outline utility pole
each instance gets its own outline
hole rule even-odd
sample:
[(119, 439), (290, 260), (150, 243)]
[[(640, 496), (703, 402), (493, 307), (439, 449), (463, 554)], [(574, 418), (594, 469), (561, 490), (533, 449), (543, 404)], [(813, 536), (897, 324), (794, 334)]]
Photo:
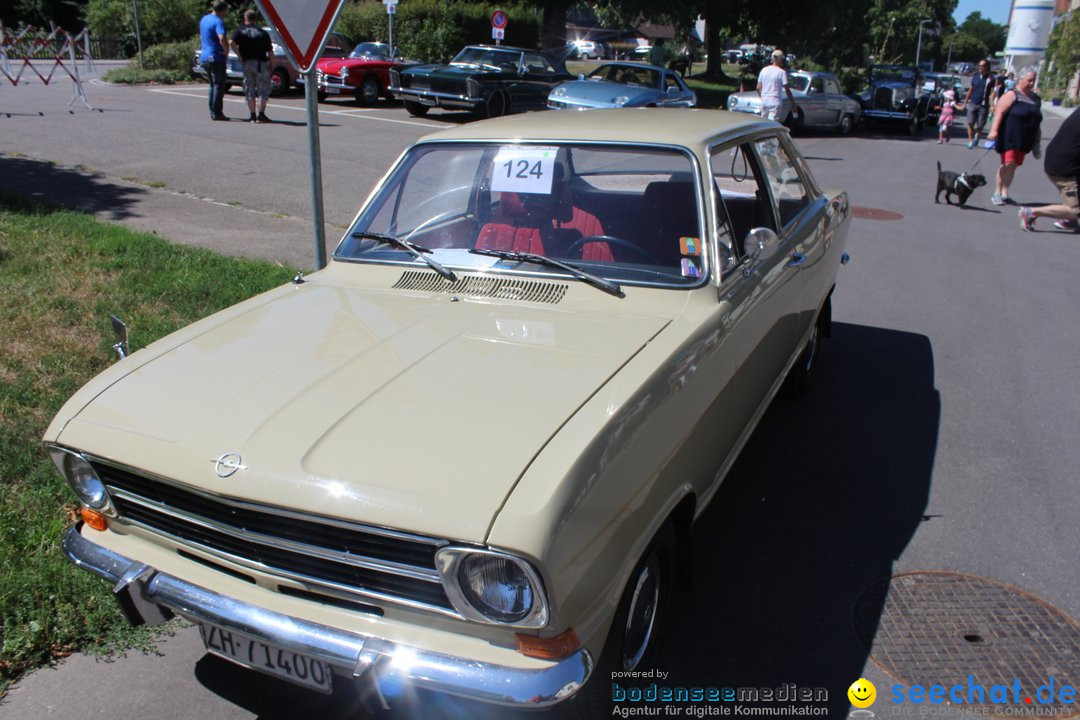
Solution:
[(931, 19), (924, 19), (919, 21), (919, 26), (915, 64), (917, 70), (919, 67), (921, 48), (921, 42), (924, 25), (934, 21)]

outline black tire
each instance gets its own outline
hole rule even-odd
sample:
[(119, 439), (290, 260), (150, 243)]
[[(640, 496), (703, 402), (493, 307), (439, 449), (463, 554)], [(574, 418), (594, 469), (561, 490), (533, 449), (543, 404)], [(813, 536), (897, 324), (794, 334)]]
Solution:
[(921, 129), (921, 125), (917, 119), (913, 115), (909, 120), (907, 124), (906, 129), (908, 135), (913, 137), (918, 135)]
[(581, 720), (597, 720), (611, 717), (611, 680), (613, 672), (652, 667), (658, 657), (662, 643), (673, 584), (675, 556), (675, 533), (671, 524), (666, 524), (658, 533), (632, 572), (619, 604), (601, 654), (587, 683), (575, 696), (559, 707), (560, 712), (565, 708), (567, 716)]
[(223, 90), (222, 88), (223, 93), (227, 93), (232, 89), (233, 85), (229, 83), (226, 83), (222, 85)]
[(830, 311), (828, 299), (819, 314), (807, 342), (787, 377), (784, 389), (791, 395), (797, 396), (806, 394), (813, 385), (814, 372), (817, 366), (821, 342), (824, 336), (826, 320)]
[(429, 107), (420, 103), (415, 101), (405, 100), (403, 103), (405, 109), (411, 116), (418, 117), (423, 117), (427, 114)]
[(845, 113), (842, 117), (837, 127), (837, 133), (841, 135), (848, 135), (853, 131), (855, 124), (855, 120), (853, 115), (849, 113)]
[(276, 97), (285, 93), (290, 88), (290, 81), (289, 76), (284, 68), (277, 68), (271, 74), (271, 84), (270, 95)]
[(494, 91), (487, 99), (483, 108), (483, 116), (487, 118), (492, 118), (499, 117), (508, 113), (510, 108), (509, 100), (505, 93), (501, 91)]
[(363, 81), (356, 91), (355, 98), (357, 103), (364, 106), (369, 106), (377, 102), (381, 94), (380, 84), (376, 76), (372, 75), (368, 75)]
[(328, 93), (323, 91), (317, 91), (317, 102), (321, 103), (326, 101), (327, 97), (328, 97)]

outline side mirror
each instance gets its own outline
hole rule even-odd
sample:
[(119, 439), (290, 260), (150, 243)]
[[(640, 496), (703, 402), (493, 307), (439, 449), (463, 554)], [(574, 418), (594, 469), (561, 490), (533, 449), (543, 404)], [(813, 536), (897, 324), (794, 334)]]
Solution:
[(671, 86), (667, 88), (667, 94), (670, 95), (675, 95), (682, 91), (677, 87), (675, 86)]
[(527, 75), (528, 71), (527, 67), (523, 65), (519, 65), (518, 68), (518, 74), (519, 76), (523, 76)]
[(128, 338), (128, 330), (126, 324), (121, 319), (114, 315), (110, 315), (110, 320), (116, 341), (111, 348), (116, 352), (121, 360), (127, 357), (129, 351)]
[(744, 275), (749, 276), (757, 263), (767, 259), (776, 253), (780, 245), (780, 239), (776, 232), (770, 228), (764, 227), (755, 227), (748, 232), (744, 240), (744, 248), (749, 261), (744, 270)]

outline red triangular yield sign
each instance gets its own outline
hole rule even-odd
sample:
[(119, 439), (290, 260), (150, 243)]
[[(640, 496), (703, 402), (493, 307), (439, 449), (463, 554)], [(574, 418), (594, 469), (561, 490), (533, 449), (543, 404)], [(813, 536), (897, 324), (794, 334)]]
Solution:
[(258, 5), (266, 18), (277, 31), (293, 61), (301, 71), (307, 71), (316, 61), (345, 0), (257, 0)]

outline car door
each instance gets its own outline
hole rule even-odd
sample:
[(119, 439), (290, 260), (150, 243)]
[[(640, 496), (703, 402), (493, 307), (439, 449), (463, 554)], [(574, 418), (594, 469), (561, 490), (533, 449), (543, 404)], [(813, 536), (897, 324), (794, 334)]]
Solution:
[[(727, 308), (728, 348), (726, 356), (733, 364), (735, 389), (728, 408), (736, 433), (754, 422), (796, 348), (801, 291), (797, 268), (790, 265), (794, 237), (782, 231), (770, 186), (773, 161), (769, 155), (781, 147), (776, 135), (770, 134), (736, 144), (722, 146), (711, 152), (710, 163), (718, 216), (723, 214), (732, 231), (734, 262), (722, 278), (718, 300)], [(745, 244), (750, 230), (764, 228), (773, 233), (774, 245), (761, 255)]]
[(556, 79), (557, 73), (550, 61), (542, 53), (525, 53), (523, 61), (524, 65), (524, 72), (522, 76), (522, 82), (518, 83), (518, 94), (514, 101), (515, 107), (542, 107), (546, 105), (547, 97), (551, 90), (561, 79)]
[(837, 80), (831, 77), (826, 77), (824, 80), (825, 103), (829, 110), (829, 115), (827, 124), (835, 125), (839, 125), (842, 115), (847, 111), (846, 104), (849, 99), (841, 93)]
[(821, 277), (826, 243), (827, 200), (817, 187), (804, 160), (788, 135), (755, 142), (755, 149), (762, 161), (762, 168), (767, 180), (774, 210), (777, 214), (786, 270), (796, 276), (799, 294), (793, 328), (799, 345), (809, 331), (819, 302), (824, 295), (823, 290), (812, 279)]
[(663, 95), (657, 104), (661, 106), (676, 107), (690, 107), (692, 99), (692, 93), (677, 74), (669, 71), (665, 71), (662, 83), (662, 89)]

